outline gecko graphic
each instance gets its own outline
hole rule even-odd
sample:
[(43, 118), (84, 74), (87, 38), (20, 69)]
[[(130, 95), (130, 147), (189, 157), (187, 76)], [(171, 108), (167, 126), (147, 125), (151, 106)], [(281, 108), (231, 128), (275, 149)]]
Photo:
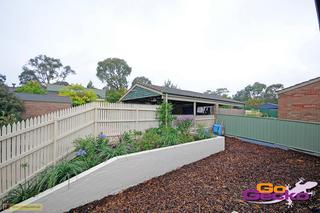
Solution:
[(271, 204), (281, 202), (285, 200), (286, 201), (287, 201), (286, 205), (288, 205), (288, 209), (289, 208), (293, 206), (293, 202), (291, 198), (290, 194), (294, 194), (294, 196), (298, 194), (299, 193), (305, 193), (309, 195), (309, 197), (315, 194), (315, 192), (314, 191), (308, 192), (306, 191), (313, 188), (318, 185), (318, 184), (319, 183), (310, 181), (303, 183), (305, 180), (302, 178), (299, 179), (299, 180), (291, 190), (290, 188), (290, 184), (286, 185), (286, 190), (288, 191), (288, 195), (290, 196), (284, 196), (283, 194), (282, 198), (276, 199), (278, 200), (264, 201), (258, 202), (254, 201), (250, 201), (248, 202), (259, 204)]

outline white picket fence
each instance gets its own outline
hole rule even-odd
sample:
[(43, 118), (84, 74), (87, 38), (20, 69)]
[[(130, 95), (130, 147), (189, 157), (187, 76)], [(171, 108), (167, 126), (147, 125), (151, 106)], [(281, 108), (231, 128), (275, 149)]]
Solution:
[[(158, 122), (156, 118), (156, 105), (148, 105), (132, 104), (96, 102), (80, 106), (59, 111), (23, 121), (2, 127), (0, 135), (0, 197), (4, 196), (8, 191), (24, 181), (26, 177), (28, 180), (48, 166), (53, 164), (66, 156), (74, 150), (73, 141), (78, 138), (90, 135), (98, 135), (101, 131), (108, 136), (117, 136), (128, 130), (143, 130), (158, 126)], [(24, 168), (23, 169), (23, 165), (28, 165)]]

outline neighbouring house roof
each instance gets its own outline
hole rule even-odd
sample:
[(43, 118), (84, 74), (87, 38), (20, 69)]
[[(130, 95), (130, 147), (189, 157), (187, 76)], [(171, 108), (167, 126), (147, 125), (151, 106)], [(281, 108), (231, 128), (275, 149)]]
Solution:
[(139, 84), (135, 84), (121, 99), (121, 101), (131, 100), (148, 97), (153, 97), (162, 95), (167, 94), (186, 97), (199, 98), (214, 101), (225, 102), (230, 103), (241, 104), (245, 104), (242, 102), (231, 99), (218, 96), (201, 93), (192, 91), (178, 89), (170, 88), (162, 86), (152, 85)]
[(24, 101), (32, 101), (47, 102), (64, 103), (70, 103), (71, 105), (71, 101), (70, 97), (64, 96), (60, 96), (53, 94), (38, 94), (20, 93), (15, 93), (16, 97), (21, 100)]
[(311, 79), (307, 81), (299, 83), (295, 85), (282, 89), (282, 90), (276, 92), (279, 94), (290, 91), (294, 89), (295, 89), (309, 85), (315, 83), (320, 82), (320, 77), (316, 77), (318, 78)]
[(259, 109), (278, 109), (278, 104), (270, 103), (264, 103), (266, 104), (261, 104), (259, 107)]
[[(65, 87), (64, 85), (58, 85), (52, 84), (48, 84), (47, 87), (47, 91), (50, 92), (55, 92), (57, 93)], [(106, 90), (104, 89), (99, 89), (93, 88), (95, 89), (92, 89), (98, 97), (99, 96), (101, 99), (105, 99), (106, 94)]]

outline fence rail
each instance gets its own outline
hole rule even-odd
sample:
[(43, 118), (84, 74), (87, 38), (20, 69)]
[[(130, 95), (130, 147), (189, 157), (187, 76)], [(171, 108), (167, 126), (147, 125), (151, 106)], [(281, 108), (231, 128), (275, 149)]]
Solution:
[(316, 155), (320, 155), (320, 124), (295, 121), (283, 120), (272, 118), (264, 118), (244, 116), (224, 115), (219, 114), (217, 117), (217, 122), (222, 122), (225, 127), (225, 134), (228, 135), (241, 137), (268, 142), (284, 146), (291, 148), (299, 149), (305, 151), (315, 153)]
[[(23, 182), (25, 178), (29, 179), (49, 165), (51, 165), (63, 158), (73, 151), (73, 141), (78, 138), (90, 135), (97, 135), (101, 132), (110, 136), (117, 136), (128, 130), (144, 130), (158, 125), (156, 118), (156, 105), (127, 104), (119, 103), (114, 104), (101, 102), (96, 102), (47, 114), (42, 116), (15, 123), (13, 125), (3, 126), (0, 133), (0, 198), (14, 187)], [(22, 169), (22, 165), (28, 166)]]

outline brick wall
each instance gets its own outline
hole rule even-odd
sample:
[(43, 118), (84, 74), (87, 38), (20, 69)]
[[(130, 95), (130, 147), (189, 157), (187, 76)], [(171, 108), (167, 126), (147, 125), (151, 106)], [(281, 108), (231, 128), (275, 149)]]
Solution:
[(279, 93), (278, 106), (278, 118), (282, 119), (297, 120), (317, 122), (320, 122), (320, 83), (319, 81), (312, 84), (307, 85), (299, 88), (293, 89), (283, 93)]
[(24, 119), (41, 115), (63, 109), (72, 107), (70, 103), (46, 102), (34, 101), (23, 101), (23, 106), (24, 104), (25, 111), (22, 115), (23, 120)]

